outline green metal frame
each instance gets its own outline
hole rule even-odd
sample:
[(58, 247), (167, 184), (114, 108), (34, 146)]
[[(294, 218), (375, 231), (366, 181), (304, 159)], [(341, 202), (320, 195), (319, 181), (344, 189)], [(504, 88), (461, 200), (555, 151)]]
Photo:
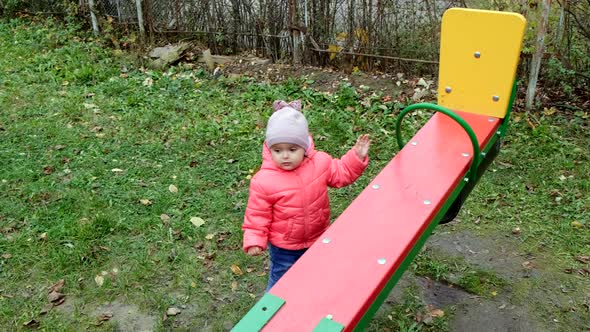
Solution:
[(245, 332), (260, 331), (285, 303), (285, 300), (269, 293), (266, 293), (232, 329), (231, 332)]
[(333, 319), (327, 317), (322, 319), (314, 329), (313, 332), (339, 332), (343, 331), (345, 327), (341, 324), (332, 320)]
[(401, 124), (405, 116), (410, 112), (419, 109), (427, 109), (436, 111), (444, 114), (455, 120), (458, 124), (462, 126), (465, 131), (468, 135), (471, 141), (473, 149), (473, 156), (468, 177), (469, 181), (475, 181), (477, 176), (477, 168), (481, 161), (481, 154), (477, 137), (468, 123), (457, 114), (449, 109), (442, 106), (428, 103), (420, 103), (418, 104), (410, 105), (403, 110), (398, 117), (396, 123), (396, 136), (400, 151), (406, 143), (403, 140), (401, 136)]

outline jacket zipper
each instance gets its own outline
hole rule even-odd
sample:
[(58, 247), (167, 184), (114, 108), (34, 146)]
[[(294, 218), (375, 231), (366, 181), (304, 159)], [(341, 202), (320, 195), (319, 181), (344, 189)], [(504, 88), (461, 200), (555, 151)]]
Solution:
[(307, 201), (306, 203), (307, 197), (304, 182), (300, 175), (300, 174), (296, 169), (296, 174), (298, 179), (301, 190), (302, 202), (302, 206), (304, 213), (303, 237), (303, 241), (307, 247), (307, 238), (309, 217), (308, 214)]

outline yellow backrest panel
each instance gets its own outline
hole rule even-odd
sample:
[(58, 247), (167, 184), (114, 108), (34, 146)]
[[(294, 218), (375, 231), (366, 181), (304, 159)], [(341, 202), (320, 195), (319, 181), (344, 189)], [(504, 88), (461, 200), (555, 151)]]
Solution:
[(526, 20), (522, 15), (514, 13), (456, 8), (451, 8), (444, 13), (442, 20), (438, 96), (438, 104), (451, 109), (503, 118), (506, 113), (515, 78), (518, 63), (526, 24)]

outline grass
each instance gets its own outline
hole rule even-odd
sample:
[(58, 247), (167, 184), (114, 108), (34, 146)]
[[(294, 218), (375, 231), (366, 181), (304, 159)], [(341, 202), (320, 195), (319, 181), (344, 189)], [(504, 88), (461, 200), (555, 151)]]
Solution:
[[(297, 77), (275, 85), (246, 77), (211, 79), (202, 71), (178, 66), (164, 72), (142, 69), (128, 56), (103, 47), (101, 41), (79, 32), (74, 23), (66, 26), (50, 21), (39, 22), (1, 19), (0, 28), (0, 142), (0, 326), (18, 330), (33, 318), (46, 330), (112, 329), (114, 321), (95, 326), (103, 304), (114, 300), (153, 316), (158, 329), (190, 326), (213, 331), (226, 330), (251, 307), (266, 285), (265, 257), (249, 258), (241, 252), (241, 224), (248, 191), (248, 177), (259, 164), (265, 121), (270, 114), (270, 103), (275, 99), (303, 99), (318, 148), (340, 156), (352, 145), (360, 132), (373, 135), (372, 162), (366, 174), (355, 185), (330, 193), (334, 216), (338, 215), (398, 150), (392, 130), (401, 104), (381, 103), (381, 96), (344, 84), (334, 93), (319, 92)], [(515, 119), (501, 155), (469, 199), (460, 219), (482, 221), (476, 225), (465, 221), (461, 226), (485, 234), (509, 234), (518, 225), (523, 250), (548, 256), (557, 268), (582, 266), (574, 257), (590, 252), (588, 230), (590, 215), (587, 113), (541, 116), (533, 129), (522, 115)], [(408, 303), (377, 316), (371, 330), (383, 326), (409, 330), (444, 330), (444, 322), (433, 326), (413, 325), (412, 320), (397, 318), (419, 309), (419, 304)], [(40, 311), (47, 303), (47, 287), (64, 278), (67, 303), (41, 316)], [(409, 119), (406, 138), (430, 115), (420, 112)], [(163, 320), (167, 307), (183, 308), (185, 314)], [(189, 221), (196, 216), (206, 221), (198, 228)], [(388, 315), (403, 326), (387, 325)]]

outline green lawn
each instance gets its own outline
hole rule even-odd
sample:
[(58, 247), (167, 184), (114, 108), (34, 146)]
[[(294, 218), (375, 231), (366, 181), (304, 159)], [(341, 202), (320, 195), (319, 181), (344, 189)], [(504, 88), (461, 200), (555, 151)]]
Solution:
[[(249, 258), (241, 250), (241, 224), (248, 193), (248, 179), (259, 164), (265, 122), (270, 113), (270, 103), (276, 99), (302, 99), (318, 148), (338, 156), (352, 146), (358, 134), (368, 132), (373, 136), (372, 162), (366, 174), (355, 185), (330, 193), (336, 217), (398, 150), (392, 130), (400, 105), (393, 102), (381, 103), (381, 96), (343, 84), (335, 93), (316, 92), (311, 81), (295, 78), (275, 85), (244, 77), (212, 79), (202, 70), (175, 67), (163, 73), (140, 68), (127, 55), (106, 48), (72, 25), (1, 19), (0, 24), (0, 244), (0, 325), (11, 331), (34, 319), (46, 330), (112, 329), (116, 323), (107, 321), (95, 328), (103, 305), (111, 301), (123, 303), (151, 316), (159, 329), (190, 326), (217, 331), (230, 327), (251, 307), (266, 285), (265, 257)], [(521, 249), (550, 257), (556, 269), (586, 266), (575, 258), (590, 254), (590, 179), (588, 113), (541, 115), (533, 130), (523, 114), (517, 114), (499, 158), (471, 196), (457, 227), (508, 237), (515, 226), (520, 228)], [(412, 323), (406, 308), (417, 308), (410, 295), (406, 307), (395, 307), (377, 317), (371, 329), (409, 327)], [(48, 287), (64, 278), (66, 302), (44, 315), (39, 314), (48, 302)], [(163, 318), (169, 306), (183, 309), (181, 316)], [(415, 325), (415, 329), (445, 330), (445, 321), (431, 326)], [(412, 116), (415, 128), (428, 114)], [(200, 227), (191, 222), (196, 216), (205, 222)], [(398, 323), (387, 318), (390, 313)]]

